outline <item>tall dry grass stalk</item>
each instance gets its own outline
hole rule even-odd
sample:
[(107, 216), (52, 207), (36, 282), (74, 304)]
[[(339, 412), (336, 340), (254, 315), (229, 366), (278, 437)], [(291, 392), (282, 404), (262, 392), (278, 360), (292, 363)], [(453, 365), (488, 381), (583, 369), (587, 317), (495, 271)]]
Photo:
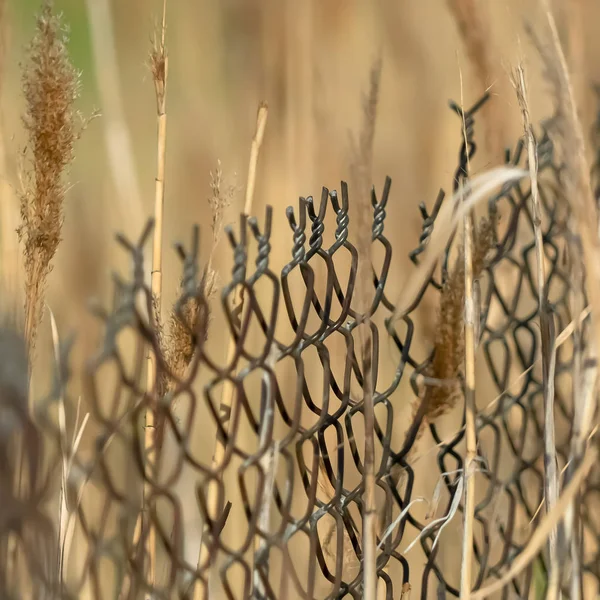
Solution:
[[(565, 475), (564, 482), (568, 484), (575, 470), (584, 456), (587, 443), (586, 439), (582, 437), (582, 432), (587, 431), (593, 421), (593, 417), (596, 411), (596, 400), (588, 401), (585, 396), (589, 394), (596, 395), (595, 384), (597, 365), (597, 360), (589, 361), (595, 366), (584, 368), (584, 347), (581, 323), (576, 322), (573, 329), (573, 347), (572, 394), (574, 408), (573, 413), (571, 441), (568, 464)], [(580, 495), (569, 509), (566, 520), (567, 540), (570, 532), (571, 538), (570, 556), (571, 560), (571, 600), (580, 600), (583, 578), (581, 548), (581, 516), (577, 508), (580, 504)], [(579, 260), (580, 252), (576, 239), (572, 239), (569, 248), (570, 252), (575, 258), (572, 267), (572, 277), (573, 289), (571, 295), (570, 306), (573, 315), (581, 314), (585, 306), (583, 275), (583, 266)], [(588, 347), (586, 354), (591, 355)], [(590, 380), (592, 385), (586, 385)]]
[[(536, 254), (538, 307), (540, 320), (544, 409), (544, 464), (545, 468), (544, 487), (544, 498), (547, 512), (553, 509), (559, 497), (559, 484), (555, 437), (554, 410), (554, 376), (556, 359), (554, 322), (547, 298), (545, 256), (543, 239), (541, 210), (538, 183), (538, 169), (537, 146), (530, 116), (524, 70), (522, 64), (517, 67), (511, 79), (516, 92), (518, 102), (521, 112), (525, 138), (528, 154), (528, 164), (530, 175), (533, 224)], [(557, 538), (557, 531), (552, 531), (549, 540), (550, 569), (551, 584), (554, 588), (558, 583), (558, 575), (560, 571)]]
[[(154, 228), (151, 280), (151, 291), (153, 299), (153, 312), (149, 317), (156, 331), (160, 331), (162, 327), (161, 307), (162, 293), (162, 249), (165, 190), (167, 118), (166, 107), (168, 68), (168, 59), (165, 42), (166, 32), (166, 15), (167, 1), (163, 0), (162, 28), (159, 36), (155, 36), (154, 46), (150, 54), (150, 67), (155, 88), (157, 108), (157, 172), (155, 184)], [(154, 473), (157, 459), (156, 434), (156, 412), (155, 405), (159, 399), (160, 387), (157, 375), (157, 358), (153, 351), (149, 348), (147, 366), (147, 392), (151, 399), (151, 406), (146, 410), (145, 433), (145, 451), (147, 467), (150, 473)], [(156, 532), (149, 516), (149, 508), (144, 500), (146, 552), (148, 561), (148, 583), (154, 585), (156, 574)], [(145, 499), (151, 492), (151, 486), (146, 486)]]
[[(81, 418), (81, 396), (78, 402), (72, 436), (69, 438), (67, 431), (67, 423), (64, 390), (61, 385), (58, 407), (58, 425), (60, 434), (61, 480), (59, 494), (58, 525), (58, 543), (56, 567), (60, 589), (64, 589), (65, 579), (68, 572), (69, 560), (74, 539), (77, 513), (85, 485), (85, 481), (76, 495), (70, 491), (70, 485), (72, 485), (74, 460), (83, 437), (90, 415), (88, 411)], [(62, 373), (65, 367), (61, 362), (61, 344), (57, 324), (52, 311), (48, 306), (52, 335), (55, 365), (57, 372)]]
[(552, 87), (556, 102), (555, 137), (559, 147), (564, 165), (561, 171), (561, 182), (564, 187), (566, 197), (571, 206), (577, 227), (577, 232), (581, 239), (583, 258), (587, 270), (586, 287), (592, 308), (592, 328), (596, 348), (600, 347), (600, 240), (598, 234), (599, 223), (598, 212), (589, 177), (590, 170), (586, 155), (585, 140), (565, 55), (559, 37), (555, 20), (548, 0), (539, 0), (547, 18), (549, 41), (544, 44), (533, 31), (529, 30), (542, 58), (546, 76)]
[[(475, 470), (477, 454), (476, 410), (475, 389), (476, 313), (479, 314), (479, 307), (475, 307), (474, 290), (475, 275), (474, 264), (474, 254), (479, 253), (477, 257), (477, 277), (481, 274), (487, 253), (491, 248), (494, 239), (492, 235), (484, 239), (479, 235), (479, 241), (485, 240), (483, 247), (475, 249), (473, 216), (472, 212), (466, 212), (463, 219), (463, 233), (464, 303), (464, 322), (463, 329), (464, 349), (465, 427), (466, 449), (464, 463), (464, 508), (460, 592), (460, 600), (468, 600), (471, 594), (475, 507)], [(464, 147), (468, 148), (467, 128), (464, 116), (464, 105), (462, 72), (459, 67), (461, 95), (461, 101)], [(469, 177), (471, 169), (468, 149), (467, 152), (467, 169), (459, 184), (459, 192), (463, 190), (464, 181)]]
[[(263, 101), (259, 106), (257, 114), (256, 127), (251, 146), (244, 205), (244, 215), (249, 216), (252, 211), (257, 170), (260, 151), (264, 138), (268, 115), (268, 105)], [(224, 384), (219, 413), (223, 421), (223, 427), (227, 431), (230, 422), (228, 422), (235, 391), (234, 385), (228, 379)], [(219, 494), (217, 485), (212, 485), (208, 487), (207, 510), (212, 519), (219, 520)], [(218, 436), (213, 450), (212, 469), (216, 470), (222, 463), (226, 449), (222, 439)], [(204, 525), (198, 558), (198, 567), (204, 566), (207, 559), (209, 529)], [(206, 587), (199, 583), (195, 585), (194, 594), (194, 600), (204, 600), (209, 597), (210, 569)], [(245, 320), (243, 289), (239, 289), (236, 297), (234, 311), (241, 316), (241, 323)], [(236, 348), (235, 339), (231, 338), (228, 346), (226, 364), (231, 366), (235, 358)]]
[[(570, 205), (573, 217), (572, 222), (576, 240), (580, 240), (581, 253), (577, 251), (580, 243), (572, 245), (575, 261), (580, 260), (585, 266), (585, 287), (591, 307), (591, 341), (590, 356), (597, 357), (600, 346), (600, 258), (599, 215), (589, 176), (590, 170), (586, 155), (585, 141), (572, 82), (552, 11), (548, 1), (541, 0), (541, 6), (545, 13), (548, 26), (549, 41), (543, 44), (532, 30), (529, 30), (542, 58), (546, 76), (552, 86), (556, 104), (556, 115), (554, 120), (555, 138), (563, 163), (560, 176), (566, 199)], [(583, 465), (591, 452), (588, 437), (593, 425), (597, 402), (597, 368), (585, 370), (580, 387), (574, 389), (575, 419), (572, 440), (572, 452), (573, 464), (567, 473), (567, 479), (574, 483), (575, 476), (573, 470), (578, 464)], [(563, 512), (566, 517), (566, 533), (571, 536), (571, 552), (576, 567), (580, 561), (579, 550), (576, 546), (578, 537), (576, 513), (577, 505), (573, 500)], [(552, 581), (552, 589), (556, 590), (561, 581)], [(576, 580), (580, 574), (575, 573)]]
[(372, 278), (372, 261), (371, 257), (372, 229), (371, 187), (372, 175), (373, 151), (377, 110), (379, 100), (382, 64), (382, 59), (380, 55), (374, 62), (371, 69), (369, 92), (363, 100), (362, 123), (358, 140), (354, 144), (351, 171), (353, 188), (352, 192), (357, 201), (357, 250), (358, 254), (357, 285), (358, 314), (366, 315), (358, 327), (358, 331), (363, 379), (363, 402), (365, 437), (364, 442), (364, 456), (362, 526), (363, 548), (362, 566), (363, 572), (363, 597), (367, 600), (375, 600), (377, 595), (377, 527), (375, 448), (375, 417), (373, 399), (372, 347), (373, 343), (370, 327), (370, 311), (373, 293), (371, 284)]
[(475, 345), (476, 310), (473, 289), (474, 280), (473, 267), (473, 223), (470, 215), (464, 219), (464, 228), (465, 302), (464, 306), (465, 372), (465, 418), (466, 450), (464, 464), (465, 497), (464, 504), (464, 521), (461, 572), (460, 598), (464, 600), (469, 600), (472, 583), (472, 576), (475, 500), (475, 471), (477, 455), (476, 416), (475, 387)]
[(79, 94), (79, 75), (70, 62), (66, 46), (67, 38), (58, 17), (52, 13), (52, 1), (46, 0), (37, 21), (36, 32), (28, 51), (28, 61), (23, 70), (22, 85), (27, 108), (22, 120), (29, 139), (23, 157), (25, 162), (21, 174), (20, 202), (21, 206), (21, 224), (18, 231), (23, 244), (25, 271), (25, 333), (31, 370), (35, 349), (37, 332), (43, 314), (45, 291), (48, 276), (52, 269), (52, 262), (61, 240), (64, 204), (67, 188), (65, 174), (74, 157), (74, 145), (84, 124), (73, 106)]

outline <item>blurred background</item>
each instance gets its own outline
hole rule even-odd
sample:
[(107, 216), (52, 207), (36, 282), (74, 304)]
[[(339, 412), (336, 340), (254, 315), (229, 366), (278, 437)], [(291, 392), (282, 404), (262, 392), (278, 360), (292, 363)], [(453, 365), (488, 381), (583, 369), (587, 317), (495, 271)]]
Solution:
[[(220, 162), (225, 182), (237, 188), (224, 223), (235, 223), (242, 209), (250, 148), (259, 102), (268, 102), (269, 116), (259, 162), (253, 213), (262, 218), (266, 204), (274, 206), (272, 269), (277, 273), (290, 258), (292, 241), (284, 210), (301, 196), (320, 195), (321, 186), (339, 190), (340, 181), (350, 179), (351, 140), (360, 130), (363, 104), (373, 63), (381, 57), (382, 71), (373, 154), (373, 183), (379, 191), (387, 174), (393, 179), (385, 229), (395, 251), (389, 290), (400, 290), (412, 270), (406, 254), (417, 245), (421, 224), (418, 206), (421, 201), (431, 207), (440, 187), (450, 191), (461, 140), (460, 122), (447, 105), (450, 98), (469, 107), (488, 89), (493, 97), (478, 121), (479, 152), (475, 172), (502, 164), (504, 147), (512, 147), (522, 130), (519, 110), (509, 75), (521, 59), (527, 70), (532, 120), (536, 123), (552, 114), (552, 101), (540, 70), (540, 61), (523, 27), (528, 21), (534, 28), (543, 16), (537, 0), (210, 0), (173, 0), (168, 2), (167, 33), (169, 68), (167, 108), (168, 120), (164, 278), (165, 308), (174, 300), (181, 269), (171, 243), (189, 240), (191, 223), (201, 225), (203, 251), (210, 249), (210, 178)], [(99, 344), (101, 329), (86, 307), (91, 296), (106, 304), (111, 294), (110, 270), (128, 269), (127, 258), (113, 241), (117, 230), (135, 240), (153, 211), (156, 164), (156, 100), (148, 63), (151, 40), (161, 21), (162, 0), (56, 0), (55, 4), (70, 32), (70, 53), (81, 74), (81, 96), (78, 107), (84, 115), (99, 111), (77, 144), (65, 211), (64, 238), (56, 257), (47, 298), (62, 333), (78, 332), (72, 359), (76, 371)], [(0, 301), (22, 303), (20, 259), (14, 231), (19, 222), (18, 187), (19, 157), (25, 142), (20, 120), (23, 109), (19, 65), (34, 31), (37, 0), (3, 0), (0, 97), (0, 168), (3, 274), (13, 296), (6, 294)], [(589, 0), (564, 0), (555, 2), (585, 130), (590, 132), (596, 113), (595, 81), (600, 81), (599, 3)], [(53, 354), (48, 320), (41, 327), (34, 387), (43, 389)], [(222, 239), (214, 261), (222, 284), (228, 279), (233, 260), (226, 239)], [(225, 356), (226, 336), (215, 335), (211, 347), (216, 355)], [(433, 306), (425, 304), (421, 316), (431, 328)], [(216, 310), (214, 328), (222, 325), (222, 315)], [(425, 336), (418, 341), (427, 349), (430, 344)], [(73, 395), (77, 396), (79, 383), (75, 377)]]

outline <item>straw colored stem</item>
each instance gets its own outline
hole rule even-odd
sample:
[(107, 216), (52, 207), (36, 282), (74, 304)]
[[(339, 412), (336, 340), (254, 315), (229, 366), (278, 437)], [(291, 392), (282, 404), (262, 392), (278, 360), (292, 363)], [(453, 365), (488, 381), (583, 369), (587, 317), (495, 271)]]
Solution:
[(259, 106), (257, 117), (256, 128), (255, 134), (252, 140), (246, 189), (244, 209), (244, 214), (248, 215), (251, 213), (255, 188), (258, 159), (263, 140), (267, 122), (268, 112), (268, 107), (266, 103), (262, 102)]
[[(574, 411), (569, 462), (566, 469), (565, 484), (568, 484), (575, 470), (583, 458), (594, 421), (594, 415), (596, 411), (597, 397), (595, 386), (597, 363), (593, 350), (593, 346), (587, 348), (587, 354), (589, 358), (594, 358), (592, 367), (583, 368), (583, 340), (581, 323), (575, 321), (573, 333), (573, 367), (572, 382)], [(579, 508), (580, 494), (569, 509), (565, 525), (567, 541), (570, 536), (571, 576), (570, 596), (572, 600), (577, 600), (582, 597), (582, 584), (583, 580), (582, 565), (581, 514)], [(572, 270), (573, 292), (573, 314), (581, 314), (584, 303), (583, 293), (583, 275), (581, 261), (577, 258), (573, 262)], [(573, 256), (578, 258), (580, 249), (577, 244), (572, 243)]]
[[(264, 453), (260, 460), (260, 465), (264, 473), (264, 479), (263, 492), (259, 510), (258, 524), (262, 531), (268, 531), (270, 523), (271, 511), (271, 500), (273, 493), (279, 455), (279, 448), (278, 443), (267, 439), (267, 432), (272, 431), (274, 416), (274, 396), (269, 375), (265, 372), (263, 376), (264, 402), (261, 402), (265, 408), (261, 413), (261, 424), (259, 444), (260, 448), (264, 449)], [(264, 597), (266, 592), (256, 567), (256, 555), (262, 550), (267, 548), (260, 535), (254, 537), (254, 567), (253, 588), (260, 597)], [(264, 366), (274, 370), (278, 355), (278, 349), (274, 344)]]
[(375, 497), (376, 482), (375, 471), (375, 450), (374, 437), (375, 423), (371, 372), (372, 364), (371, 355), (370, 336), (366, 335), (362, 343), (362, 358), (364, 382), (363, 387), (365, 434), (365, 449), (363, 509), (363, 559), (364, 563), (363, 596), (365, 600), (375, 600), (377, 593), (377, 548), (376, 544), (377, 522), (377, 515)]
[[(464, 464), (464, 521), (460, 584), (460, 600), (468, 600), (471, 593), (472, 577), (475, 500), (475, 479), (474, 475), (477, 453), (475, 385), (475, 310), (473, 290), (474, 279), (473, 272), (473, 223), (472, 212), (467, 212), (464, 216), (463, 222), (464, 234), (464, 305), (465, 381), (465, 424), (466, 450)], [(466, 124), (463, 117), (463, 132), (465, 147), (467, 147), (467, 137)], [(462, 98), (462, 72), (460, 72), (461, 92), (461, 104), (465, 105)], [(471, 170), (467, 153), (467, 171)]]
[[(260, 151), (264, 137), (268, 114), (268, 106), (264, 102), (259, 105), (257, 116), (255, 133), (252, 141), (247, 180), (244, 208), (244, 215), (250, 215), (253, 204), (257, 168)], [(220, 415), (230, 415), (233, 401), (235, 386), (227, 379), (224, 384), (223, 394), (221, 398), (220, 409)], [(217, 485), (211, 485), (208, 490), (207, 507), (208, 513), (213, 519), (218, 518), (217, 512), (219, 508), (219, 497)], [(226, 449), (222, 440), (217, 436), (213, 452), (212, 465), (213, 470), (217, 469), (222, 463)], [(202, 566), (207, 560), (208, 550), (207, 536), (209, 535), (208, 528), (204, 526), (201, 541), (198, 559), (198, 567)], [(194, 600), (204, 600), (209, 597), (209, 584), (205, 586), (195, 585)], [(226, 364), (231, 366), (236, 357), (236, 342), (232, 336), (229, 341)], [(236, 299), (237, 308), (242, 316), (242, 323), (246, 318), (243, 293), (240, 288)], [(222, 423), (224, 430), (228, 431), (229, 423), (227, 416), (227, 421)]]
[[(600, 307), (600, 239), (598, 235), (598, 212), (591, 186), (589, 175), (590, 171), (586, 155), (584, 136), (565, 55), (559, 37), (556, 23), (548, 0), (541, 0), (541, 5), (545, 10), (552, 43), (541, 49), (542, 58), (551, 80), (556, 89), (559, 107), (560, 119), (558, 123), (558, 136), (564, 145), (565, 164), (562, 173), (566, 195), (572, 206), (582, 244), (584, 262), (588, 271), (585, 281), (589, 299), (594, 310)], [(592, 331), (596, 348), (600, 347), (600, 317), (592, 311)]]
[(357, 248), (358, 254), (357, 289), (360, 318), (357, 329), (363, 379), (362, 394), (365, 435), (364, 446), (362, 528), (363, 554), (362, 560), (363, 578), (363, 597), (367, 600), (375, 600), (377, 596), (377, 540), (378, 517), (376, 507), (375, 436), (375, 416), (373, 400), (373, 385), (372, 362), (373, 342), (370, 326), (370, 313), (372, 301), (372, 290), (368, 284), (371, 280), (372, 266), (371, 248), (372, 240), (372, 207), (370, 203), (374, 138), (382, 68), (382, 54), (378, 54), (371, 66), (369, 92), (363, 96), (362, 108), (363, 120), (359, 136), (354, 148), (352, 184), (357, 201)]
[(474, 476), (477, 453), (476, 418), (475, 387), (475, 310), (473, 292), (472, 248), (473, 240), (473, 226), (471, 217), (467, 216), (464, 221), (465, 298), (465, 420), (466, 452), (464, 464), (465, 490), (465, 502), (460, 595), (461, 599), (469, 599), (472, 582), (472, 572), (475, 500), (475, 480)]
[[(168, 60), (165, 49), (166, 19), (166, 0), (164, 0), (161, 39), (151, 57), (157, 104), (157, 172), (155, 184), (155, 202), (154, 211), (155, 225), (153, 241), (153, 249), (151, 279), (151, 291), (153, 299), (153, 313), (150, 317), (156, 328), (160, 327), (162, 284), (162, 246), (165, 188), (166, 146), (167, 121), (166, 106), (166, 99), (168, 68)], [(155, 440), (156, 426), (155, 397), (159, 392), (157, 381), (156, 356), (150, 349), (148, 354), (147, 375), (147, 393), (151, 401), (145, 415), (145, 446), (147, 471), (153, 477), (157, 461)], [(156, 532), (149, 515), (148, 498), (152, 488), (150, 484), (145, 484), (144, 511), (148, 582), (153, 588), (156, 575)]]
[[(533, 223), (537, 270), (537, 283), (538, 307), (540, 318), (542, 362), (542, 368), (544, 376), (543, 389), (545, 422), (544, 433), (544, 462), (545, 466), (544, 495), (546, 511), (550, 511), (556, 503), (559, 493), (558, 472), (556, 458), (554, 415), (554, 369), (556, 354), (551, 316), (547, 310), (545, 261), (538, 182), (537, 148), (530, 117), (527, 96), (527, 91), (523, 66), (519, 64), (513, 77), (513, 82), (521, 111), (528, 156), (528, 163), (530, 175)], [(550, 589), (556, 589), (558, 584), (557, 578), (560, 571), (557, 544), (557, 532), (553, 531), (549, 537), (550, 565)]]
[[(40, 306), (43, 301), (44, 292), (40, 288), (41, 277), (33, 279), (26, 284), (25, 317), (24, 326), (25, 334), (29, 355), (29, 372), (30, 378), (32, 373), (34, 358), (35, 339), (39, 322), (41, 319), (41, 311)], [(39, 263), (34, 265), (35, 271), (38, 271)]]

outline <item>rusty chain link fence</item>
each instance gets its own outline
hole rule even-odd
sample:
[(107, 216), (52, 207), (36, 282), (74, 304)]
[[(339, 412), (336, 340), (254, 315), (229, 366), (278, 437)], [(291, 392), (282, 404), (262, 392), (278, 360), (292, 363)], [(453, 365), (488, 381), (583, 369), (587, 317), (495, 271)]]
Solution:
[[(372, 193), (372, 238), (374, 261), (372, 284), (356, 280), (359, 254), (349, 235), (352, 194), (344, 183), (339, 192), (324, 190), (319, 203), (308, 197), (287, 212), (292, 242), (291, 259), (279, 273), (272, 270), (272, 209), (261, 219), (242, 217), (238, 229), (226, 230), (234, 258), (233, 271), (220, 296), (228, 331), (211, 328), (211, 303), (204, 297), (197, 228), (188, 247), (178, 246), (183, 268), (181, 295), (175, 308), (193, 344), (185, 377), (175, 376), (164, 357), (162, 332), (149, 319), (153, 306), (143, 258), (151, 224), (136, 243), (117, 238), (133, 265), (129, 277), (115, 277), (112, 307), (94, 309), (104, 323), (104, 340), (98, 355), (86, 365), (85, 408), (68, 394), (69, 341), (64, 339), (57, 350), (55, 387), (37, 404), (34, 421), (22, 407), (28, 384), (14, 375), (19, 357), (14, 345), (0, 368), (2, 380), (0, 516), (1, 597), (181, 598), (363, 598), (362, 515), (364, 486), (364, 364), (360, 357), (359, 330), (368, 327), (375, 417), (378, 599), (458, 597), (463, 520), (465, 435), (461, 333), (453, 330), (452, 317), (462, 323), (463, 298), (448, 292), (463, 275), (457, 234), (407, 313), (395, 315), (396, 286), (391, 293), (394, 233), (386, 229), (386, 209), (395, 196), (389, 178), (381, 191)], [(543, 515), (544, 448), (543, 377), (540, 353), (534, 227), (528, 178), (508, 184), (489, 198), (475, 239), (477, 320), (477, 440), (473, 590), (501, 576), (520, 555)], [(547, 299), (557, 339), (555, 390), (556, 461), (568, 479), (573, 418), (573, 388), (586, 371), (583, 275), (573, 252), (579, 242), (571, 237), (550, 119), (539, 132), (538, 152)], [(576, 536), (582, 563), (561, 562), (567, 596), (571, 576), (579, 569), (585, 598), (600, 582), (600, 469), (594, 467), (577, 500)], [(497, 597), (542, 598), (548, 585), (549, 558), (544, 549)], [(466, 131), (455, 182), (457, 190), (476, 151), (474, 117), (485, 98), (466, 114), (453, 105)], [(410, 256), (417, 270), (445, 197), (441, 192), (431, 210), (421, 204), (422, 232), (418, 247)], [(155, 412), (157, 428), (152, 461), (148, 461), (143, 429), (147, 409)], [(233, 339), (225, 366), (210, 349), (214, 335)], [(154, 389), (146, 390), (144, 373), (148, 352), (156, 354), (157, 376)], [(357, 312), (356, 289), (367, 284), (373, 295), (367, 313)], [(522, 140), (506, 156), (507, 165), (523, 166), (527, 158)], [(183, 478), (193, 489), (193, 503), (185, 509), (177, 489)], [(15, 494), (18, 465), (27, 465)]]

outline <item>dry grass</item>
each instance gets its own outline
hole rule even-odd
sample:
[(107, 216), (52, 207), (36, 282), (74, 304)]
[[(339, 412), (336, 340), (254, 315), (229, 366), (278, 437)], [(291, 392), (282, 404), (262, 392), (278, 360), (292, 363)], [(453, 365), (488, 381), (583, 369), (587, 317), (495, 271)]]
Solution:
[[(473, 258), (474, 248), (474, 234), (473, 213), (466, 213), (463, 222), (464, 292), (464, 374), (465, 432), (466, 444), (463, 476), (465, 492), (464, 497), (463, 537), (462, 548), (460, 594), (461, 600), (469, 600), (473, 580), (472, 574), (475, 506), (475, 471), (477, 455), (476, 408), (475, 391), (476, 384), (475, 377), (476, 330), (479, 326), (480, 305), (475, 307)], [(462, 80), (462, 72), (459, 67), (461, 86), (461, 103), (464, 147), (468, 148), (467, 126), (464, 116), (464, 100)], [(464, 179), (468, 178), (471, 171), (470, 158), (467, 152), (467, 167)], [(459, 180), (459, 188), (461, 191), (465, 180)]]
[[(166, 105), (168, 70), (168, 59), (166, 47), (166, 19), (167, 1), (164, 0), (161, 33), (155, 36), (154, 44), (150, 56), (150, 68), (155, 88), (157, 116), (157, 172), (155, 182), (154, 228), (151, 282), (151, 290), (153, 302), (153, 311), (149, 317), (154, 329), (162, 331), (161, 303), (162, 299), (162, 265), (165, 191), (167, 120)], [(155, 407), (161, 392), (160, 379), (157, 368), (157, 358), (152, 349), (148, 349), (147, 384), (146, 393), (152, 396), (152, 402), (146, 412), (145, 427), (145, 440), (146, 462), (150, 473), (155, 476), (157, 461), (157, 416)], [(156, 579), (156, 529), (148, 520), (143, 526), (148, 560), (148, 582), (153, 587)], [(149, 507), (145, 505), (145, 518), (149, 516)], [(149, 496), (150, 489), (145, 497)]]
[[(261, 102), (258, 107), (255, 132), (252, 140), (248, 170), (244, 208), (244, 215), (249, 216), (252, 210), (259, 155), (264, 138), (268, 116), (268, 106), (265, 102)], [(234, 386), (229, 379), (223, 389), (219, 411), (222, 417), (225, 430), (229, 428), (229, 417), (235, 392)], [(208, 512), (214, 520), (219, 518), (219, 500), (218, 489), (216, 485), (209, 486), (207, 504)], [(222, 440), (217, 437), (214, 447), (212, 458), (212, 469), (216, 468), (222, 463), (225, 451), (225, 447)], [(244, 308), (244, 299), (243, 290), (239, 289), (236, 295), (236, 304), (233, 309), (233, 313), (241, 315), (241, 324), (247, 317)], [(203, 539), (208, 536), (209, 528), (205, 526), (198, 558), (198, 567), (203, 566), (206, 560), (208, 539)], [(229, 341), (227, 353), (226, 365), (234, 366), (233, 362), (236, 355), (236, 342), (233, 337)], [(209, 586), (196, 585), (193, 597), (197, 600), (208, 597)]]
[[(546, 44), (530, 29), (533, 40), (542, 58), (546, 76), (552, 87), (556, 105), (555, 137), (562, 152), (564, 168), (561, 172), (561, 181), (573, 215), (572, 228), (578, 243), (572, 245), (575, 261), (585, 264), (585, 288), (591, 305), (592, 337), (590, 350), (591, 356), (596, 357), (600, 341), (600, 320), (597, 315), (600, 308), (600, 243), (597, 206), (591, 186), (584, 136), (579, 114), (579, 107), (552, 10), (547, 0), (543, 0), (541, 4), (547, 21), (547, 40)], [(587, 369), (583, 378), (579, 362), (579, 377), (581, 384), (575, 384), (573, 400), (575, 409), (571, 454), (572, 465), (567, 478), (571, 487), (575, 482), (574, 468), (582, 468), (591, 451), (588, 439), (593, 426), (597, 403), (597, 368)], [(571, 545), (570, 552), (574, 568), (573, 579), (581, 583), (581, 549), (577, 525), (578, 521), (575, 517), (577, 501), (563, 507), (563, 516), (566, 516), (567, 532)], [(551, 549), (554, 558), (555, 568), (551, 574), (549, 594), (555, 597), (559, 596), (561, 565), (552, 539), (556, 534), (551, 532)]]
[[(402, 287), (393, 315), (391, 320), (397, 320), (406, 314), (410, 309), (419, 293), (427, 283), (429, 278), (456, 229), (461, 222), (465, 214), (484, 201), (499, 187), (522, 179), (528, 174), (524, 170), (511, 167), (499, 167), (474, 176), (465, 186), (443, 205), (438, 215), (436, 224), (427, 246), (421, 257), (419, 269), (413, 272)], [(448, 290), (448, 310), (452, 303), (451, 299), (455, 293), (452, 285)], [(485, 238), (485, 230), (490, 228), (482, 225), (482, 234)], [(436, 337), (440, 339), (446, 336), (441, 331)], [(461, 205), (460, 201), (463, 197), (467, 198)], [(449, 331), (448, 327), (444, 326), (444, 332)]]
[(45, 290), (53, 259), (61, 240), (66, 188), (65, 174), (74, 157), (74, 145), (81, 131), (82, 122), (74, 107), (79, 91), (79, 75), (71, 64), (66, 47), (66, 38), (59, 20), (52, 12), (52, 3), (46, 0), (38, 18), (36, 34), (29, 48), (28, 61), (24, 68), (22, 84), (26, 103), (26, 112), (23, 118), (23, 123), (28, 136), (28, 143), (23, 153), (25, 162), (21, 174), (21, 223), (19, 235), (23, 243), (25, 263), (25, 333), (31, 365), (34, 355), (37, 332), (43, 314)]
[[(546, 259), (544, 249), (542, 226), (542, 215), (539, 196), (537, 147), (530, 116), (523, 65), (519, 65), (513, 75), (512, 80), (521, 112), (528, 153), (528, 163), (530, 174), (533, 222), (536, 252), (538, 305), (540, 320), (545, 426), (544, 431), (545, 472), (544, 491), (546, 511), (551, 511), (558, 500), (559, 490), (555, 435), (554, 410), (554, 384), (556, 357), (555, 346), (554, 319), (549, 307), (546, 286)], [(551, 585), (558, 586), (559, 560), (557, 542), (557, 531), (553, 531), (550, 536), (550, 555), (552, 580)]]
[[(564, 168), (561, 172), (565, 195), (571, 206), (577, 225), (577, 232), (581, 239), (584, 263), (589, 271), (586, 280), (586, 287), (592, 306), (600, 306), (600, 240), (598, 236), (598, 213), (589, 178), (590, 169), (586, 156), (585, 141), (565, 56), (559, 38), (555, 21), (547, 0), (541, 0), (545, 10), (548, 26), (547, 30), (549, 41), (544, 43), (532, 29), (529, 30), (543, 61), (546, 77), (551, 85), (556, 104), (555, 135), (562, 153)], [(600, 319), (592, 317), (596, 347), (600, 346)]]
[[(465, 262), (464, 249), (461, 249), (454, 266), (440, 294), (439, 310), (435, 332), (433, 360), (425, 375), (437, 383), (424, 392), (427, 399), (426, 419), (433, 421), (453, 409), (462, 394), (460, 380), (464, 375), (465, 353), (464, 314), (465, 298)], [(479, 280), (488, 263), (490, 253), (495, 247), (494, 223), (487, 219), (482, 219), (473, 232), (473, 249), (471, 255), (472, 274), (473, 280)]]
[[(236, 182), (228, 183), (224, 181), (220, 160), (216, 169), (211, 174), (211, 194), (208, 199), (211, 215), (211, 244), (208, 257), (204, 269), (197, 296), (188, 299), (185, 305), (181, 307), (179, 313), (174, 307), (169, 317), (164, 343), (166, 361), (175, 377), (183, 379), (192, 360), (196, 346), (194, 335), (200, 325), (200, 306), (198, 298), (203, 297), (210, 303), (214, 298), (217, 292), (219, 280), (214, 264), (216, 250), (223, 231), (223, 221), (224, 211), (230, 206), (237, 191)], [(176, 379), (170, 378), (162, 384), (165, 392), (172, 391), (176, 384)], [(203, 332), (207, 340), (209, 333), (208, 322)], [(206, 318), (210, 323), (211, 317), (210, 306)], [(180, 284), (177, 296), (181, 295), (182, 289)]]
[(375, 445), (375, 416), (373, 400), (373, 341), (370, 329), (370, 307), (372, 303), (373, 291), (370, 285), (372, 278), (371, 237), (372, 209), (370, 199), (370, 193), (372, 177), (373, 149), (382, 66), (382, 59), (380, 55), (374, 62), (371, 69), (369, 91), (363, 101), (362, 123), (358, 141), (354, 146), (354, 156), (351, 167), (353, 186), (351, 192), (356, 200), (357, 241), (356, 246), (358, 252), (357, 285), (358, 312), (365, 315), (365, 319), (358, 327), (358, 332), (363, 380), (364, 426), (365, 430), (364, 444), (363, 505), (362, 523), (363, 557), (362, 563), (363, 575), (363, 597), (367, 600), (375, 600), (377, 593), (377, 528)]
[[(81, 498), (86, 482), (83, 482), (77, 494), (72, 494), (73, 484), (73, 464), (87, 426), (90, 415), (89, 411), (81, 416), (81, 397), (78, 401), (72, 435), (68, 436), (67, 427), (66, 404), (64, 394), (65, 390), (61, 387), (58, 410), (58, 423), (60, 435), (61, 477), (59, 496), (58, 523), (58, 543), (57, 562), (58, 584), (62, 590), (67, 577), (77, 518), (77, 512), (80, 507)], [(60, 373), (64, 372), (65, 365), (61, 364), (62, 360), (61, 344), (57, 324), (53, 313), (49, 308), (49, 313), (51, 326), (56, 370)]]

